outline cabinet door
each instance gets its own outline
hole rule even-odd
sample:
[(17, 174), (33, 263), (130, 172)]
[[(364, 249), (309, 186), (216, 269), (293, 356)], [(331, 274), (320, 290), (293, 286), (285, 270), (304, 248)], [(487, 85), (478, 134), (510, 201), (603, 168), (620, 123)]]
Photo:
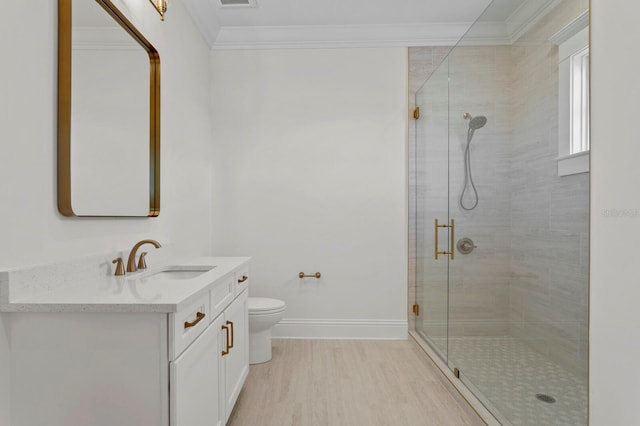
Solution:
[(221, 377), (220, 351), (222, 350), (219, 339), (220, 331), (224, 318), (221, 314), (171, 365), (170, 387), (171, 415), (171, 426), (214, 425), (220, 426), (224, 424), (219, 402), (219, 391), (218, 384)]
[(226, 404), (225, 417), (226, 422), (231, 412), (241, 390), (249, 371), (248, 334), (248, 291), (244, 290), (225, 311), (225, 323), (232, 327), (231, 340), (232, 345), (227, 356), (221, 357), (224, 363), (225, 379), (225, 400)]

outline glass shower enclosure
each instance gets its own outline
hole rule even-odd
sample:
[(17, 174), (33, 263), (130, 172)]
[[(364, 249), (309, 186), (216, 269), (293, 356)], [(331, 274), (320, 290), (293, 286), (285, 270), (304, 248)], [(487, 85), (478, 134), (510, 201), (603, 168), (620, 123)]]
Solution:
[(415, 121), (415, 137), (411, 145), (413, 209), (410, 228), (415, 246), (415, 301), (419, 308), (413, 334), (429, 346), (502, 424), (525, 425), (587, 425), (589, 171), (569, 174), (559, 173), (563, 110), (561, 53), (557, 35), (578, 30), (588, 10), (588, 0), (539, 1), (531, 16), (514, 21), (519, 1), (515, 0), (504, 28), (515, 27), (516, 33), (488, 37), (505, 7), (505, 2), (493, 2), (414, 95), (420, 116)]

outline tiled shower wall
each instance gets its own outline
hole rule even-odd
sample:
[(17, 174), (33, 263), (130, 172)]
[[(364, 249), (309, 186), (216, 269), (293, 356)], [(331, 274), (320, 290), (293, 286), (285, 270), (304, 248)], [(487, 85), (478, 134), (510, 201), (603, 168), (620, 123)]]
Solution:
[(558, 137), (558, 48), (547, 40), (588, 8), (588, 0), (565, 0), (525, 34), (512, 46), (513, 80), (512, 114), (513, 130), (510, 176), (511, 186), (511, 278), (509, 298), (510, 334), (525, 340), (529, 346), (584, 377), (587, 370), (588, 326), (589, 178), (589, 173), (561, 177), (557, 175)]
[[(457, 47), (449, 58), (451, 111), (449, 133), (451, 141), (451, 216), (457, 220), (456, 239), (469, 235), (479, 246), (471, 256), (459, 256), (452, 262), (450, 285), (450, 335), (510, 334), (524, 340), (531, 347), (577, 373), (585, 373), (587, 366), (588, 234), (589, 174), (557, 177), (557, 48), (548, 42), (548, 38), (588, 8), (588, 0), (565, 0), (511, 46)], [(471, 146), (474, 175), (481, 201), (475, 212), (464, 213), (456, 206), (462, 177), (462, 148), (465, 142), (466, 124), (461, 118), (464, 112), (488, 117), (487, 125), (476, 132)], [(409, 310), (415, 299), (415, 238), (417, 222), (415, 215), (416, 185), (415, 154), (415, 128), (411, 122), (409, 146), (409, 227)], [(414, 98), (415, 92), (450, 49), (421, 47), (409, 49), (410, 71), (410, 103)], [(415, 327), (414, 316), (409, 314), (411, 330)]]
[[(459, 46), (449, 54), (449, 169), (450, 217), (455, 219), (455, 240), (466, 237), (471, 238), (477, 247), (468, 255), (463, 255), (457, 249), (449, 271), (449, 337), (489, 335), (505, 335), (508, 329), (509, 276), (510, 219), (509, 183), (509, 175), (511, 130), (509, 121), (511, 92), (508, 83), (511, 78), (510, 46)], [(464, 183), (464, 153), (467, 142), (469, 122), (462, 117), (466, 112), (474, 116), (485, 116), (487, 121), (485, 126), (475, 131), (470, 144), (470, 163), (473, 177), (478, 194), (478, 205), (474, 210), (466, 211), (459, 206), (459, 199)], [(472, 205), (471, 199), (467, 196), (465, 206)]]

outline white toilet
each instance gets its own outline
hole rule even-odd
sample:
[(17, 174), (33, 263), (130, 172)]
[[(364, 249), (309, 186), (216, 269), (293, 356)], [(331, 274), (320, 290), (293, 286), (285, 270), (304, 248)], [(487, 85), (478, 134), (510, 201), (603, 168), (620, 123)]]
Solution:
[(285, 302), (280, 300), (267, 298), (255, 297), (248, 297), (248, 304), (249, 330), (249, 364), (257, 364), (266, 362), (272, 359), (271, 333), (272, 327), (282, 319), (286, 306)]

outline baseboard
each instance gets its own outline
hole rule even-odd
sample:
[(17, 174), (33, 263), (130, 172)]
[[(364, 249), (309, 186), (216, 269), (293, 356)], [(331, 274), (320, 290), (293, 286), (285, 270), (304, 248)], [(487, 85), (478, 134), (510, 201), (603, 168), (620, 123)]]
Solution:
[(276, 325), (272, 331), (272, 337), (276, 338), (299, 339), (379, 339), (402, 340), (408, 338), (408, 325), (406, 320), (352, 320), (306, 319), (294, 319), (283, 319)]

